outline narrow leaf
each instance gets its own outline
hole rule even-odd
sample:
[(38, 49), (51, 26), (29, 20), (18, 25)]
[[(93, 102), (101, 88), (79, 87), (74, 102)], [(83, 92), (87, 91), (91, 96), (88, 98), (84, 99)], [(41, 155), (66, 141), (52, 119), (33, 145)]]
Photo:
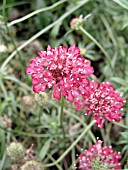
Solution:
[(110, 80), (115, 82), (124, 86), (127, 86), (128, 88), (128, 82), (125, 80), (121, 78), (117, 77), (113, 77), (111, 78), (110, 79)]
[(51, 138), (47, 140), (43, 146), (39, 154), (39, 158), (42, 160), (43, 160), (47, 153), (50, 147), (51, 139)]

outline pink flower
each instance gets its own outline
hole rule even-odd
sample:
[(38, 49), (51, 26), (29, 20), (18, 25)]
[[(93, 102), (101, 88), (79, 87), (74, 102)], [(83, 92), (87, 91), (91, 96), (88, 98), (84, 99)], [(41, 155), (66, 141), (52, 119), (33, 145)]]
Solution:
[(98, 84), (97, 82), (91, 81), (88, 83), (88, 87), (87, 85), (82, 89), (80, 89), (82, 94), (82, 99), (78, 98), (76, 98), (76, 100), (74, 102), (75, 105), (77, 110), (81, 110), (84, 106), (85, 108), (85, 112), (88, 116), (89, 115), (92, 113), (93, 113), (93, 117), (95, 121), (96, 119), (96, 125), (97, 123), (98, 127), (103, 128), (103, 126), (105, 119), (106, 119), (111, 122), (115, 121), (119, 122), (122, 116), (120, 110), (122, 107), (124, 103), (124, 98), (120, 96), (120, 93), (114, 90), (113, 86), (108, 82), (104, 82), (99, 85)]
[(102, 145), (102, 141), (98, 140), (95, 144), (95, 145), (90, 146), (89, 149), (85, 150), (78, 158), (79, 168), (77, 169), (82, 170), (121, 170), (121, 163), (119, 161), (121, 158), (121, 156), (119, 152), (113, 152), (113, 150), (111, 146), (107, 146), (103, 147)]
[(63, 95), (64, 95), (68, 100), (72, 102), (74, 98), (75, 97), (79, 96), (78, 87), (79, 87), (86, 81), (87, 77), (91, 75), (94, 72), (93, 67), (90, 66), (90, 62), (80, 55), (80, 49), (78, 48), (74, 45), (73, 45), (68, 49), (64, 46), (60, 46), (56, 48), (52, 48), (48, 45), (47, 51), (42, 51), (38, 53), (40, 55), (30, 61), (30, 65), (26, 68), (26, 72), (32, 76), (32, 79), (33, 89), (36, 93), (43, 92), (47, 89), (45, 88), (50, 88), (54, 87), (54, 92), (53, 94), (56, 99), (60, 100), (62, 94)]

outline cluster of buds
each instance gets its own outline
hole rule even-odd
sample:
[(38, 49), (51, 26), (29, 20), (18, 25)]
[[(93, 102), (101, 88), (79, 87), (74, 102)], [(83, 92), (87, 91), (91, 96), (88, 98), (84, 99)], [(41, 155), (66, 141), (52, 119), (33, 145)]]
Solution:
[(34, 150), (33, 149), (33, 145), (34, 147), (33, 143), (30, 148), (26, 150), (21, 143), (12, 142), (7, 148), (7, 154), (10, 158), (12, 162), (13, 166), (12, 164), (12, 170), (14, 169), (17, 170), (42, 170), (44, 169), (43, 166), (38, 159)]

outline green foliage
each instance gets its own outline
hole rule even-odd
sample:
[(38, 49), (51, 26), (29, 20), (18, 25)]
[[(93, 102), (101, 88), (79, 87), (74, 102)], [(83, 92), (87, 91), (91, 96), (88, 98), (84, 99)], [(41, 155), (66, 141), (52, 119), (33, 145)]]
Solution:
[[(0, 13), (0, 170), (6, 170), (11, 167), (11, 163), (6, 156), (6, 146), (13, 141), (22, 142), (27, 149), (34, 143), (34, 149), (37, 154), (37, 156), (44, 164), (53, 163), (56, 169), (62, 170), (63, 169), (70, 170), (74, 169), (74, 163), (78, 164), (76, 155), (81, 153), (81, 149), (85, 149), (90, 145), (95, 142), (97, 136), (104, 141), (106, 145), (112, 145), (115, 150), (120, 150), (122, 157), (122, 162), (123, 168), (128, 168), (126, 160), (128, 160), (128, 73), (128, 0), (70, 0), (72, 1), (64, 0), (50, 0), (46, 1), (44, 0), (28, 1), (4, 0), (1, 2)], [(105, 128), (100, 130), (95, 126), (85, 134), (83, 138), (74, 144), (72, 143), (77, 140), (82, 132), (86, 129), (90, 119), (84, 116), (84, 111), (76, 112), (71, 104), (66, 102), (64, 106), (63, 123), (66, 134), (66, 138), (64, 138), (59, 120), (60, 108), (60, 103), (52, 98), (52, 90), (47, 91), (47, 101), (43, 102), (43, 100), (31, 90), (31, 78), (26, 75), (25, 71), (30, 59), (37, 55), (37, 52), (46, 49), (48, 44), (54, 47), (56, 46), (63, 45), (69, 46), (75, 43), (81, 50), (81, 54), (90, 61), (96, 72), (90, 78), (100, 82), (105, 81), (110, 81), (114, 86), (117, 91), (121, 92), (126, 101), (123, 112), (123, 117), (121, 123), (117, 125), (111, 126), (111, 123), (106, 123)], [(83, 23), (83, 27), (86, 31), (85, 35), (81, 30), (71, 30), (70, 23), (73, 18), (83, 15), (83, 18), (91, 14)], [(111, 131), (114, 132), (111, 139)], [(122, 126), (123, 128), (118, 128), (118, 125)], [(50, 166), (46, 168), (50, 170)], [(91, 38), (87, 35), (91, 35)], [(5, 114), (7, 117), (5, 120)]]

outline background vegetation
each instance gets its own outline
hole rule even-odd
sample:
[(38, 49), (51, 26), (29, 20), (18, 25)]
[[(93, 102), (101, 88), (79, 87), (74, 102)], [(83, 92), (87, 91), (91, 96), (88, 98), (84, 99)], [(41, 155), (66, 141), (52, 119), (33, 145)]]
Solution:
[[(127, 160), (128, 158), (128, 26), (128, 0), (122, 0), (59, 0), (35, 0), (30, 1), (4, 0), (0, 2), (0, 90), (0, 170), (4, 170), (11, 167), (11, 163), (10, 160), (6, 154), (6, 147), (13, 141), (21, 142), (26, 148), (30, 148), (31, 144), (34, 143), (34, 149), (40, 160), (45, 164), (53, 162), (53, 166), (45, 168), (51, 170), (60, 169), (70, 170), (77, 166), (77, 154), (81, 154), (81, 149), (85, 149), (90, 145), (94, 143), (94, 138), (88, 132), (64, 157), (63, 154), (67, 148), (71, 146), (74, 141), (79, 137), (91, 119), (85, 116), (83, 111), (79, 112), (75, 111), (74, 106), (65, 101), (64, 108), (63, 121), (66, 133), (66, 140), (63, 136), (59, 121), (60, 105), (61, 103), (52, 98), (52, 91), (48, 91), (45, 96), (41, 94), (33, 94), (31, 87), (32, 85), (30, 76), (26, 75), (25, 69), (28, 64), (30, 59), (36, 56), (38, 51), (46, 49), (48, 44), (53, 47), (64, 45), (69, 46), (75, 43), (81, 50), (81, 54), (86, 58), (91, 60), (91, 65), (94, 67), (95, 71), (91, 78), (99, 82), (106, 81), (110, 81), (114, 86), (117, 91), (121, 92), (126, 101), (123, 112), (123, 117), (119, 125), (106, 122), (104, 129), (100, 129), (95, 126), (91, 130), (94, 136), (104, 141), (104, 145), (112, 145), (114, 149), (121, 152), (122, 156), (121, 161), (124, 169), (128, 168)], [(101, 49), (96, 45), (94, 41), (84, 34), (81, 30), (71, 31), (70, 22), (73, 18), (82, 15), (84, 17), (90, 14), (90, 16), (84, 22), (83, 27), (90, 35), (100, 43), (109, 57), (109, 61), (106, 57)], [(58, 161), (54, 161), (61, 157)]]

